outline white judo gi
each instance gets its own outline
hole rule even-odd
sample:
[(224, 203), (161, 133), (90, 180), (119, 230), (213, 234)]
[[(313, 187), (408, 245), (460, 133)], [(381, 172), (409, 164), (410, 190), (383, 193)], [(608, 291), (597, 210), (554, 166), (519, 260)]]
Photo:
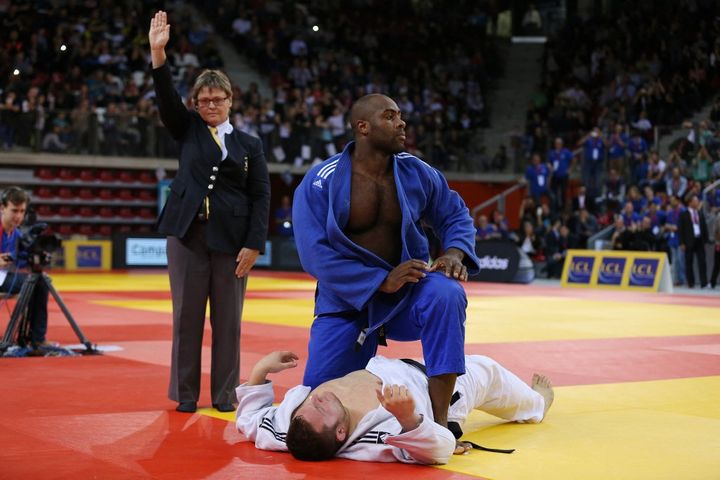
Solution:
[[(447, 463), (455, 448), (455, 439), (450, 431), (434, 422), (428, 390), (428, 377), (418, 369), (399, 360), (375, 356), (365, 369), (382, 380), (383, 385), (405, 385), (415, 400), (416, 412), (424, 416), (418, 427), (405, 433), (396, 418), (381, 406), (367, 413), (337, 453), (337, 457), (365, 461), (440, 464)], [(466, 374), (457, 378), (455, 390), (461, 397), (449, 408), (448, 421), (463, 424), (472, 409), (478, 409), (509, 421), (536, 423), (542, 420), (544, 409), (544, 398), (516, 376), (488, 357), (473, 355), (466, 357)], [(249, 441), (254, 441), (257, 448), (265, 450), (288, 451), (285, 439), (292, 413), (307, 397), (312, 389), (301, 385), (290, 389), (280, 405), (272, 406), (274, 395), (272, 383), (250, 386), (243, 384), (237, 387), (236, 392), (239, 404), (236, 417), (236, 425), (240, 433)]]

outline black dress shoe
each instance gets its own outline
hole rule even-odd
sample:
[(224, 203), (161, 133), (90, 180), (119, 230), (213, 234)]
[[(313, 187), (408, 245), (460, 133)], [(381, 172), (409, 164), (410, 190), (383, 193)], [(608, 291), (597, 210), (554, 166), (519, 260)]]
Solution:
[(233, 404), (227, 403), (221, 403), (219, 404), (213, 404), (214, 408), (221, 412), (230, 412), (235, 411), (235, 408)]
[(197, 403), (195, 402), (180, 402), (176, 408), (176, 411), (180, 412), (189, 413), (194, 413), (197, 409)]

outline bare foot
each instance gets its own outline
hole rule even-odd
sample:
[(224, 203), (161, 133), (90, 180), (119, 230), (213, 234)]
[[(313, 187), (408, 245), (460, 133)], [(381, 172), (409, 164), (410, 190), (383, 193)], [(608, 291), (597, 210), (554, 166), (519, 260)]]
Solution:
[(472, 446), (467, 442), (463, 442), (459, 440), (456, 440), (456, 446), (454, 451), (454, 455), (460, 455), (468, 453), (472, 448)]
[(554, 393), (551, 382), (546, 376), (535, 373), (532, 378), (531, 388), (539, 393), (543, 397), (545, 401), (544, 409), (543, 418), (544, 419), (549, 409), (553, 402), (554, 398)]

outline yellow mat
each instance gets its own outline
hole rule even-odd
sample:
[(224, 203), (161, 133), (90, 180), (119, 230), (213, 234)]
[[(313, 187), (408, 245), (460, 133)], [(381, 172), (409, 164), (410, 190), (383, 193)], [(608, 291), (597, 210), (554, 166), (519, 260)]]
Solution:
[(464, 430), (473, 432), (466, 437), (484, 446), (502, 448), (517, 448), (516, 452), (510, 455), (482, 452), (474, 452), (467, 456), (454, 457), (450, 464), (439, 468), (496, 479), (549, 479), (560, 478), (590, 480), (627, 479), (717, 480), (720, 475), (720, 376), (684, 379), (556, 388), (555, 402), (544, 422), (536, 425), (525, 425), (498, 423), (494, 418), (478, 412), (471, 416)]
[[(613, 301), (594, 301), (582, 299), (522, 296), (474, 297), (470, 296), (466, 327), (466, 342), (471, 343), (486, 343), (555, 340), (715, 334), (720, 333), (720, 314), (717, 308)], [(242, 321), (309, 328), (313, 318), (313, 299), (268, 299), (246, 298)], [(135, 301), (99, 300), (94, 303), (124, 308), (171, 313), (172, 307), (170, 300), (141, 300)], [(257, 288), (251, 284), (250, 289)]]
[[(464, 428), (466, 439), (487, 447), (517, 449), (510, 455), (478, 451), (462, 456), (454, 456), (448, 465), (435, 467), (454, 472), (494, 479), (544, 479), (563, 478), (589, 480), (628, 479), (708, 480), (720, 479), (720, 376), (685, 379), (566, 387), (556, 388), (556, 399), (545, 421), (539, 424), (524, 424), (508, 423), (481, 412), (473, 412)], [(235, 413), (221, 413), (213, 409), (201, 409), (197, 413), (233, 422)]]

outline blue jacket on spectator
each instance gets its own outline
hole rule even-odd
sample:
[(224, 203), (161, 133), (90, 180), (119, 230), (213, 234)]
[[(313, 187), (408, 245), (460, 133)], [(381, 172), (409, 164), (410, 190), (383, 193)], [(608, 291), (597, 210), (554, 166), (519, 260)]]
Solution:
[(584, 157), (586, 161), (591, 162), (598, 162), (603, 160), (604, 154), (604, 143), (602, 139), (598, 137), (589, 137), (584, 144)]
[(527, 167), (525, 177), (527, 179), (531, 195), (535, 197), (549, 192), (548, 187), (548, 181), (550, 174), (550, 170), (547, 164), (543, 163), (540, 163), (536, 165), (531, 165)]
[(630, 151), (634, 158), (637, 158), (644, 154), (648, 152), (649, 148), (647, 142), (642, 137), (636, 136), (629, 141), (628, 146), (628, 150)]
[(568, 171), (572, 161), (573, 155), (571, 151), (565, 147), (559, 150), (553, 149), (548, 153), (548, 162), (552, 165), (553, 171), (553, 176), (559, 178), (564, 178), (568, 176)]
[[(617, 158), (621, 158), (625, 156), (626, 147), (622, 145), (613, 138), (615, 137), (610, 137), (610, 146), (608, 152), (609, 158), (613, 159)], [(623, 142), (626, 146), (629, 145), (629, 138), (627, 134), (621, 133), (619, 136), (619, 140)]]

